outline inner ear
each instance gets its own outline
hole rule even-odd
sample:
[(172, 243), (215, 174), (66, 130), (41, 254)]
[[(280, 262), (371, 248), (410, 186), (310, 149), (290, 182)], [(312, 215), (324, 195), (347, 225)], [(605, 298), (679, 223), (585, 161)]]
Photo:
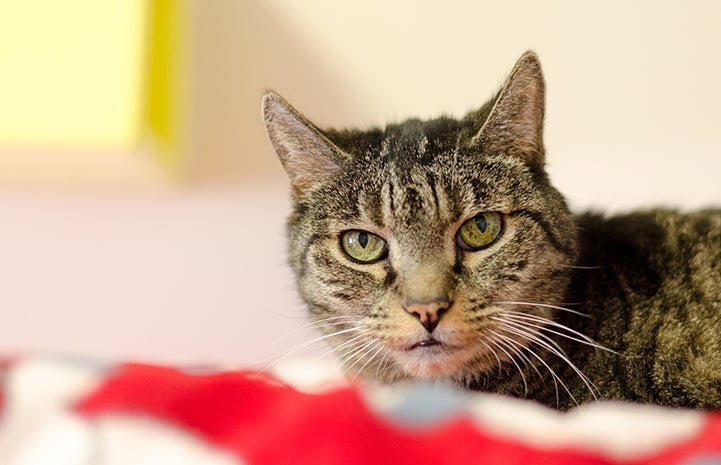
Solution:
[(340, 171), (341, 167), (347, 156), (338, 148), (315, 126), (280, 96), (272, 91), (264, 95), (262, 107), (265, 126), (268, 137), (290, 180), (293, 188), (294, 195), (302, 197), (308, 190), (328, 177)]
[(505, 154), (519, 157), (531, 165), (543, 166), (544, 160), (543, 126), (545, 99), (545, 85), (539, 59), (534, 52), (526, 52), (517, 62), (497, 97), (483, 126), (473, 138), (471, 144), (480, 148), (484, 153), (495, 154)]

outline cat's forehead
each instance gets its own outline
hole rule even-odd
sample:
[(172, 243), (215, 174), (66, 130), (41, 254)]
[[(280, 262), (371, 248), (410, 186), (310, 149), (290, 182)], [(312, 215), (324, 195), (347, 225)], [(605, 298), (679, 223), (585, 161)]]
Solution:
[(405, 230), (415, 235), (420, 228), (427, 233), (430, 225), (441, 229), (485, 210), (504, 210), (513, 200), (509, 192), (512, 178), (515, 192), (523, 180), (518, 173), (526, 169), (519, 160), (505, 157), (489, 157), (467, 144), (474, 128), (466, 121), (441, 118), (429, 121), (410, 120), (380, 129), (365, 131), (329, 132), (329, 138), (350, 157), (341, 169), (341, 175), (333, 180), (322, 197), (323, 212), (330, 218), (336, 218), (348, 227), (361, 228), (377, 225), (399, 231)]
[(453, 166), (452, 156), (447, 157), (448, 163), (419, 162), (422, 147), (414, 146), (410, 155), (389, 158), (367, 166), (360, 164), (348, 172), (328, 190), (337, 201), (334, 205), (326, 204), (327, 216), (340, 219), (347, 228), (371, 229), (375, 227), (386, 228), (398, 234), (406, 233), (417, 238), (434, 236), (433, 231), (440, 233), (447, 227), (465, 218), (486, 210), (503, 210), (507, 197), (499, 194), (497, 182), (490, 173), (491, 165), (469, 174), (467, 167)]
[(428, 166), (433, 164), (444, 163), (458, 145), (462, 125), (459, 121), (446, 118), (439, 118), (434, 120), (426, 121), (412, 119), (396, 124), (389, 124), (385, 128), (366, 131), (347, 131), (341, 132), (331, 131), (329, 135), (333, 141), (361, 165), (372, 161), (377, 168), (390, 167), (409, 169), (420, 166)]
[(441, 164), (447, 164), (451, 156), (458, 148), (460, 142), (459, 137), (459, 128), (457, 122), (446, 120), (427, 122), (408, 122), (400, 126), (387, 128), (386, 137), (381, 144), (380, 156), (402, 169), (408, 169), (420, 167), (426, 167)]

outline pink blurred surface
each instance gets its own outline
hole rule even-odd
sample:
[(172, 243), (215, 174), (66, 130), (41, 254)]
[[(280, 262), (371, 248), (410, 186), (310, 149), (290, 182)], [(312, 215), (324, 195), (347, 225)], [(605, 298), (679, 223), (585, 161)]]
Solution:
[(108, 193), (95, 196), (33, 192), (0, 194), (1, 239), (0, 244), (0, 353), (51, 351), (88, 356), (190, 363), (238, 363), (259, 365), (302, 340), (307, 333), (300, 332), (274, 343), (303, 323), (304, 316), (285, 258), (284, 219), (288, 210), (286, 186), (269, 184), (251, 188), (219, 189), (194, 189), (138, 195)]

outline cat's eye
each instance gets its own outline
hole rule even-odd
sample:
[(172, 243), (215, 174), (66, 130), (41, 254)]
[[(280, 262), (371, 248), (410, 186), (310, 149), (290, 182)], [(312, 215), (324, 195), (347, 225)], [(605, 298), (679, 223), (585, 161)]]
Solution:
[(385, 241), (377, 235), (369, 232), (358, 230), (353, 230), (343, 233), (341, 239), (341, 244), (346, 254), (355, 261), (362, 263), (372, 263), (386, 257), (387, 252), (387, 246)]
[(460, 228), (457, 234), (457, 244), (461, 249), (471, 251), (479, 250), (489, 246), (498, 238), (501, 232), (503, 225), (501, 214), (494, 212), (486, 212), (478, 215), (465, 222)]

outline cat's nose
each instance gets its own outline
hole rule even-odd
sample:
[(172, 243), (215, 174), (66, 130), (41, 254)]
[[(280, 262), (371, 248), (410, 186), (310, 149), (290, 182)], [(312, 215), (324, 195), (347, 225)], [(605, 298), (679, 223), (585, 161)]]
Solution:
[(430, 334), (436, 328), (442, 315), (447, 311), (450, 306), (449, 298), (445, 295), (422, 302), (408, 300), (404, 308), (407, 313), (418, 318), (419, 321), (426, 329)]

